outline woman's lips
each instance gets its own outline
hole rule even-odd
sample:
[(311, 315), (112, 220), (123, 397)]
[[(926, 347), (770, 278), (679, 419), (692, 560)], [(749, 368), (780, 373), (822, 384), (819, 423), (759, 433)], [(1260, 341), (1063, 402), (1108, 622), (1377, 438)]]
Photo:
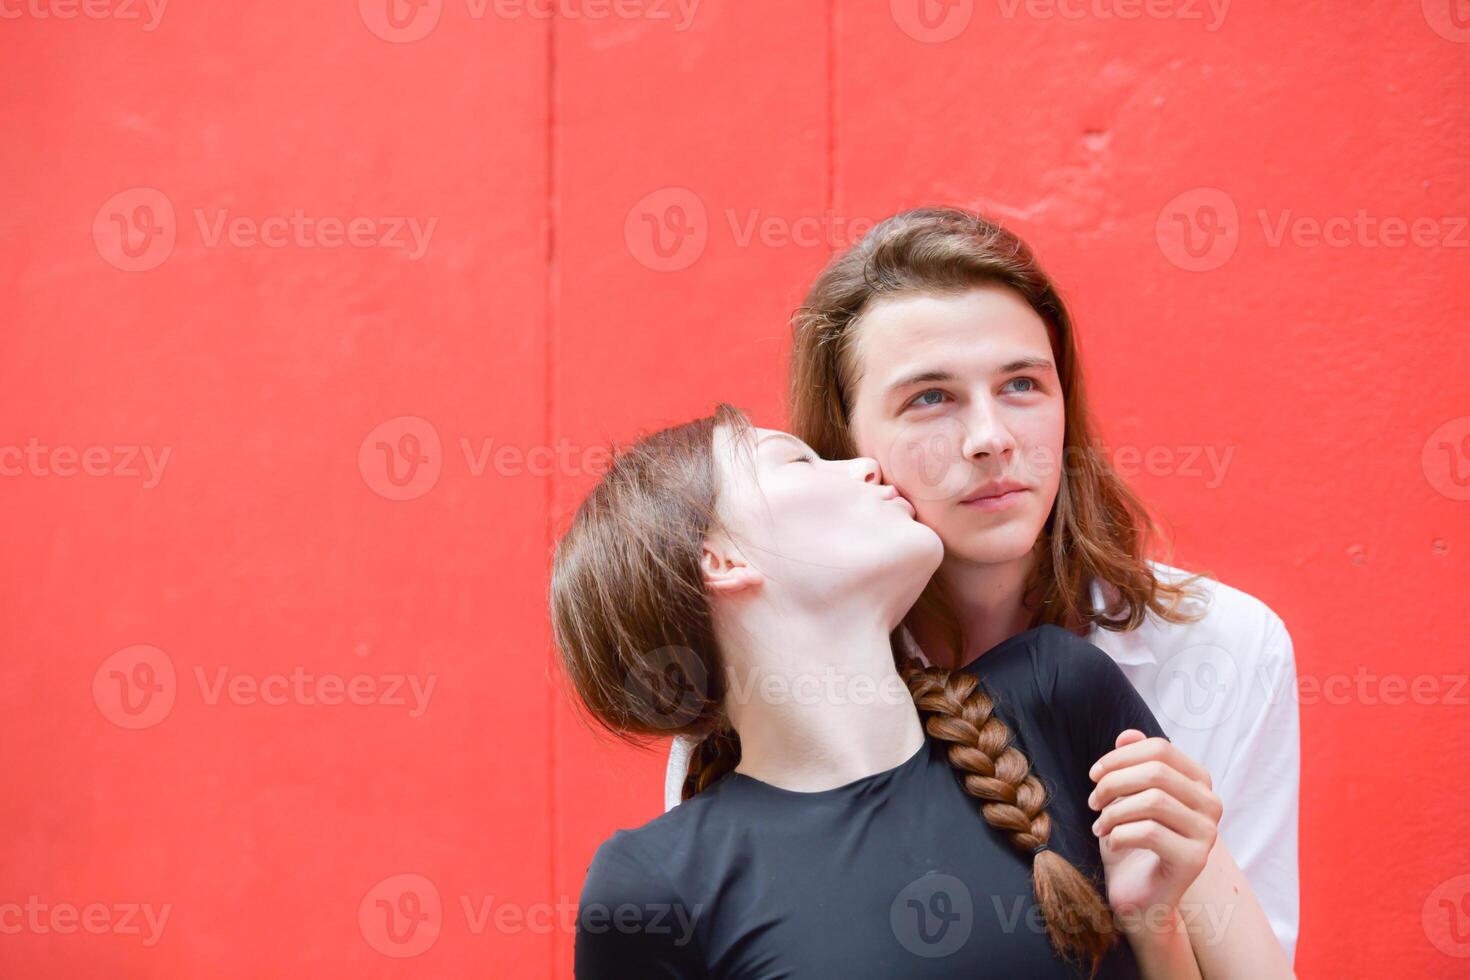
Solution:
[(1019, 503), (1022, 495), (1029, 491), (1023, 488), (1009, 491), (995, 496), (989, 496), (961, 502), (962, 506), (985, 511), (1001, 510)]
[(907, 499), (900, 495), (895, 495), (887, 499), (900, 503), (906, 509), (911, 517), (916, 517), (916, 511), (913, 505)]

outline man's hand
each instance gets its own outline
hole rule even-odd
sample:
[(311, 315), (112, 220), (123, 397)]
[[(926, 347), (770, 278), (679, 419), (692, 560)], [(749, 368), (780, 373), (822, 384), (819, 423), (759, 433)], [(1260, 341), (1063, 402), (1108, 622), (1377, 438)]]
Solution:
[(1128, 729), (1118, 736), (1115, 749), (1099, 759), (1088, 775), (1097, 783), (1088, 801), (1093, 809), (1102, 811), (1093, 828), (1100, 840), (1110, 906), (1120, 914), (1176, 909), (1184, 893), (1204, 869), (1216, 840), (1223, 804), (1212, 788), (1209, 773), (1165, 738), (1146, 738), (1140, 730)]

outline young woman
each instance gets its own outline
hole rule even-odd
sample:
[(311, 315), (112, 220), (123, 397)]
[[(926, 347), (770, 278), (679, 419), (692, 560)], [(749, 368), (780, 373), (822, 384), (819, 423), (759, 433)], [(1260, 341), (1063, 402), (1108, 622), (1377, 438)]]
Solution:
[(1110, 658), (1064, 630), (1047, 627), (1018, 634), (963, 671), (922, 666), (894, 649), (895, 630), (943, 559), (943, 544), (867, 460), (827, 461), (787, 434), (752, 428), (741, 414), (723, 405), (717, 415), (655, 434), (623, 452), (581, 506), (555, 554), (551, 588), (553, 636), (578, 697), (594, 721), (623, 738), (679, 733), (719, 742), (726, 770), (702, 764), (685, 803), (636, 830), (620, 831), (597, 848), (577, 913), (576, 971), (578, 978), (816, 978), (1290, 976), (1290, 970), (1248, 885), (1215, 835), (1220, 806), (1202, 770), (1157, 735), (1159, 727)]
[[(893, 216), (828, 265), (795, 315), (789, 405), (792, 431), (826, 458), (870, 457), (945, 545), (945, 558), (900, 633), (905, 650), (923, 662), (962, 667), (1026, 628), (1049, 623), (1070, 630), (1110, 654), (1183, 752), (1202, 763), (1226, 807), (1219, 831), (1257, 892), (1288, 958), (1294, 951), (1298, 923), (1297, 838), (1299, 747), (1296, 677), (1290, 637), (1280, 619), (1261, 602), (1237, 590), (1146, 560), (1151, 527), (1144, 508), (1113, 471), (1089, 421), (1081, 368), (1070, 316), (1056, 289), (1022, 240), (978, 215), (950, 209), (922, 209)], [(716, 760), (720, 743), (679, 738), (672, 749), (666, 785), (666, 808), (678, 803), (693, 753), (696, 768)]]

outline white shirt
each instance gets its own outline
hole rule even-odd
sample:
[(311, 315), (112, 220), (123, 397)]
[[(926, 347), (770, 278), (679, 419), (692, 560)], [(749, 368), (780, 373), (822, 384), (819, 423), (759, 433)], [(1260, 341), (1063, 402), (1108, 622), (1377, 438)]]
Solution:
[[(1200, 579), (1194, 587), (1204, 594), (1205, 615), (1191, 623), (1169, 623), (1149, 614), (1138, 629), (1124, 633), (1093, 628), (1086, 638), (1117, 662), (1174, 744), (1207, 770), (1224, 807), (1218, 833), (1251, 884), (1289, 958), (1293, 960), (1298, 931), (1298, 812), (1300, 765), (1299, 717), (1292, 641), (1281, 619), (1259, 599), (1212, 580)], [(681, 735), (674, 740), (666, 773), (665, 810), (678, 805), (693, 740)], [(1161, 579), (1178, 581), (1188, 576), (1181, 570), (1155, 563), (1153, 567)], [(900, 635), (911, 653), (928, 663), (905, 628)], [(1104, 608), (1105, 590), (1095, 582), (1092, 591), (1093, 607)]]

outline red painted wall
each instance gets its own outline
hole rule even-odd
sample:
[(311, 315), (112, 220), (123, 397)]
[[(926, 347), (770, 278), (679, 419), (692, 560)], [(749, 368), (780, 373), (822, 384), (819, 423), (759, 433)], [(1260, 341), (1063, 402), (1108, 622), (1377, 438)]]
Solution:
[(0, 831), (0, 975), (78, 978), (569, 976), (572, 908), (596, 843), (659, 812), (662, 757), (613, 747), (587, 733), (557, 684), (543, 611), (549, 550), (613, 439), (692, 416), (726, 398), (780, 425), (787, 313), (831, 248), (897, 208), (942, 200), (1006, 217), (1036, 246), (1074, 306), (1106, 435), (1137, 453), (1134, 483), (1175, 529), (1178, 559), (1265, 598), (1292, 628), (1302, 680), (1302, 977), (1454, 976), (1470, 972), (1470, 827), (1463, 778), (1470, 740), (1464, 600), (1470, 581), (1470, 184), (1470, 11), (1463, 0), (1274, 5), (1195, 0), (927, 1), (391, 0), (283, 6), (0, 0), (7, 83), (0, 98), (0, 467), (4, 509)]

